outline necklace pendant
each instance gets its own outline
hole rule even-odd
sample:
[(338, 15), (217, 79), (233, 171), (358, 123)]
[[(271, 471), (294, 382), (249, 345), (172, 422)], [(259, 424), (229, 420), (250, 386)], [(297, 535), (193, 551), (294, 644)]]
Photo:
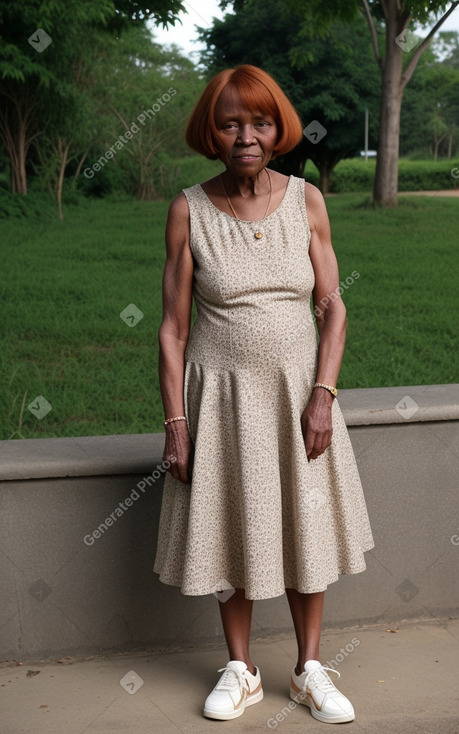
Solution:
[(254, 237), (257, 239), (261, 239), (263, 236), (263, 234), (262, 233), (257, 231), (257, 232), (254, 233)]

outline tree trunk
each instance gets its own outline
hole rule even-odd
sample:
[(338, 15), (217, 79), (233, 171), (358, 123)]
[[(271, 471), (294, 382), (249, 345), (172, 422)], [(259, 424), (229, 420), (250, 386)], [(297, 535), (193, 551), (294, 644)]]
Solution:
[[(440, 18), (414, 52), (405, 69), (402, 63), (403, 53), (411, 51), (409, 38), (406, 37), (406, 30), (411, 19), (410, 12), (410, 5), (416, 5), (396, 0), (382, 0), (381, 4), (386, 20), (386, 29), (385, 60), (381, 60), (375, 43), (375, 55), (383, 71), (383, 81), (380, 114), (380, 124), (378, 154), (374, 187), (374, 203), (389, 207), (397, 205), (398, 166), (400, 114), (404, 88), (411, 78), (421, 55), (426, 50), (435, 34), (459, 4), (459, 0), (455, 0)], [(371, 17), (368, 1), (363, 0), (367, 13), (367, 17)]]
[(143, 201), (152, 201), (156, 200), (157, 196), (155, 188), (153, 182), (140, 181), (137, 186), (136, 193), (136, 199)]
[(8, 129), (3, 137), (10, 162), (11, 186), (12, 193), (27, 195), (27, 181), (25, 163), (26, 156), (24, 127), (20, 118), (14, 127)]
[(32, 140), (38, 133), (32, 134), (31, 114), (35, 105), (28, 102), (26, 93), (21, 96), (4, 88), (1, 95), (2, 99), (0, 113), (0, 134), (6, 148), (10, 163), (12, 193), (27, 194), (26, 159), (28, 149)]
[(65, 142), (63, 139), (59, 138), (58, 143), (58, 149), (60, 161), (60, 168), (57, 182), (56, 195), (60, 222), (63, 221), (62, 198), (62, 192), (65, 170), (67, 165), (68, 155), (70, 144)]
[(454, 125), (452, 125), (452, 126), (449, 133), (448, 144), (447, 158), (451, 160), (452, 155), (453, 141), (454, 129)]
[(375, 204), (387, 207), (397, 207), (398, 181), (398, 167), (401, 107), (403, 92), (401, 84), (403, 50), (395, 43), (395, 39), (403, 29), (397, 21), (396, 8), (390, 4), (386, 25), (386, 51), (383, 75), (379, 127), (379, 142), (374, 185), (373, 200)]
[(24, 120), (21, 118), (19, 121), (19, 129), (17, 135), (18, 168), (16, 173), (17, 179), (17, 189), (16, 193), (27, 194), (27, 182), (25, 162), (26, 162), (26, 133)]
[(89, 149), (87, 149), (83, 154), (79, 161), (76, 171), (74, 175), (74, 182), (76, 183), (79, 177), (82, 167), (87, 156), (89, 151)]
[(293, 175), (299, 177), (303, 177), (305, 166), (308, 159), (305, 145), (300, 143), (294, 150), (278, 158), (273, 159), (269, 162), (268, 167), (286, 175)]
[(319, 188), (322, 194), (325, 195), (329, 192), (330, 176), (331, 170), (327, 162), (321, 162), (319, 166)]

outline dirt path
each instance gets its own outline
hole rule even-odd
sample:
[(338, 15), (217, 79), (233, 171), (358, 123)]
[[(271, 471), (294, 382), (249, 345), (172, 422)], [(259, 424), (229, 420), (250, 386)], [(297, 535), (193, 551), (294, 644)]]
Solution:
[[(459, 197), (459, 188), (454, 189), (431, 191), (399, 191), (397, 196), (431, 196), (454, 197)], [(333, 197), (340, 195), (336, 193), (327, 193), (325, 197)], [(354, 192), (357, 193), (365, 193), (363, 192)], [(348, 193), (347, 191), (342, 193)]]
[(438, 196), (455, 197), (459, 197), (459, 188), (454, 189), (433, 191), (415, 191), (411, 192), (399, 191), (398, 194), (400, 196), (405, 196), (409, 195), (418, 196)]

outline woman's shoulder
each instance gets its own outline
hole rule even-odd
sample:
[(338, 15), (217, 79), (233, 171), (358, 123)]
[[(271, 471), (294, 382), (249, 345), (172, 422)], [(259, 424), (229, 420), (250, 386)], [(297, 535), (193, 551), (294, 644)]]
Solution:
[(189, 216), (189, 211), (188, 198), (185, 193), (185, 189), (176, 196), (172, 200), (169, 206), (169, 217), (174, 219), (183, 220), (188, 220)]
[(292, 179), (297, 187), (304, 192), (306, 199), (310, 201), (315, 202), (323, 200), (323, 196), (319, 189), (314, 185), (305, 180), (304, 177), (292, 175), (287, 178)]
[(202, 189), (200, 184), (196, 184), (189, 187), (183, 188), (181, 192), (176, 196), (172, 200), (169, 206), (169, 212), (174, 215), (189, 217), (190, 205), (192, 205), (195, 200), (199, 200), (202, 194)]
[(202, 191), (201, 184), (198, 183), (191, 186), (183, 188), (181, 194), (179, 194), (179, 196), (181, 195), (185, 197), (185, 199), (189, 200), (199, 195)]
[(324, 197), (321, 191), (314, 185), (308, 182), (304, 182), (305, 188), (305, 201), (308, 219), (311, 230), (325, 227), (325, 228), (329, 227), (329, 218)]
[(305, 195), (310, 199), (314, 201), (323, 201), (323, 196), (319, 188), (303, 179), (304, 186), (305, 190)]
[(314, 185), (306, 181), (303, 181), (304, 187), (304, 196), (309, 219), (311, 224), (316, 218), (322, 218), (326, 212), (326, 207), (324, 198), (322, 192)]

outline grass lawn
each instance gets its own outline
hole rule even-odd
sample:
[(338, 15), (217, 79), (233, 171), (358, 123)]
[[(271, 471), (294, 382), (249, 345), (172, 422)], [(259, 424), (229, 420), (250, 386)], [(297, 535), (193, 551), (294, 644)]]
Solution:
[[(161, 279), (164, 256), (164, 226), (168, 204), (105, 200), (84, 200), (66, 210), (66, 221), (39, 217), (22, 220), (3, 220), (0, 225), (3, 254), (3, 276), (0, 289), (3, 312), (3, 339), (1, 353), (1, 439), (139, 433), (161, 431), (163, 416), (157, 374), (157, 331), (161, 316)], [(360, 275), (342, 294), (348, 310), (348, 339), (338, 387), (345, 388), (456, 382), (458, 378), (454, 341), (456, 328), (459, 203), (456, 199), (402, 197), (396, 210), (373, 211), (364, 194), (342, 194), (326, 199), (342, 281), (356, 270)], [(144, 314), (134, 326), (129, 326), (119, 315), (131, 303)], [(43, 396), (53, 408), (39, 419), (47, 405), (36, 397)]]

